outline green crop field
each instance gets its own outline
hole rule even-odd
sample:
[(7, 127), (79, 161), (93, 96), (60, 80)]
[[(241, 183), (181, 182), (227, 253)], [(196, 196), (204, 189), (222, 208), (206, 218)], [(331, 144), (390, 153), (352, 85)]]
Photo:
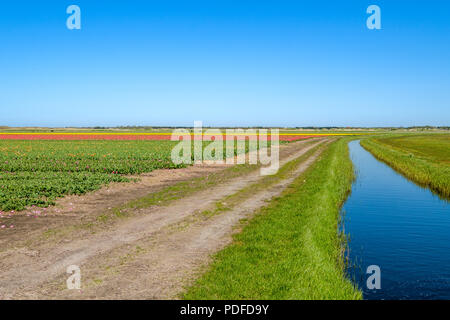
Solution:
[(361, 145), (377, 157), (410, 179), (432, 190), (445, 198), (450, 198), (450, 134), (432, 134), (414, 135), (409, 135), (377, 137), (362, 140)]
[[(171, 160), (171, 151), (178, 142), (166, 140), (131, 140), (127, 141), (93, 140), (0, 140), (0, 210), (22, 210), (31, 205), (46, 206), (54, 204), (56, 198), (71, 194), (81, 194), (99, 189), (103, 185), (113, 182), (125, 182), (130, 180), (128, 176), (160, 169), (171, 169), (184, 167), (184, 164), (176, 165)], [(248, 152), (249, 145), (246, 143), (244, 152)], [(234, 154), (238, 153), (236, 144)], [(203, 147), (210, 143), (204, 142)]]
[(142, 173), (161, 168), (175, 168), (180, 166), (172, 163), (170, 159), (171, 149), (177, 142), (164, 141), (22, 141), (2, 140), (0, 144), (0, 210), (21, 210), (30, 205), (46, 206), (53, 203), (57, 197), (68, 194), (81, 194), (98, 189), (102, 185), (111, 182), (119, 182), (130, 181), (125, 175)]

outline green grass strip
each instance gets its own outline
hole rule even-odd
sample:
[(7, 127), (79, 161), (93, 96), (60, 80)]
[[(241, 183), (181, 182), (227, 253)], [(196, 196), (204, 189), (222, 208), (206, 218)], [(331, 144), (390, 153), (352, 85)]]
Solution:
[(365, 139), (361, 141), (361, 145), (378, 159), (384, 162), (400, 173), (422, 186), (430, 188), (433, 191), (444, 198), (450, 199), (450, 168), (448, 165), (441, 163), (437, 163), (410, 152), (400, 150), (384, 143), (376, 139)]
[(214, 260), (205, 273), (182, 295), (186, 299), (361, 299), (362, 295), (344, 275), (343, 238), (337, 230), (340, 217), (340, 207), (350, 190), (354, 175), (352, 164), (349, 158), (347, 143), (349, 139), (341, 139), (330, 145), (313, 165), (287, 188), (280, 197), (274, 200), (245, 225), (241, 233), (235, 235), (232, 244), (214, 256)]

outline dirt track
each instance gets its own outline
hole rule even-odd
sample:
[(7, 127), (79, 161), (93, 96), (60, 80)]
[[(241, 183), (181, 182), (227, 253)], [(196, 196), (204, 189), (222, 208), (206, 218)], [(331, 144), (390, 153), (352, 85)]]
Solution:
[[(151, 207), (143, 210), (139, 215), (95, 233), (85, 233), (78, 239), (67, 238), (60, 241), (46, 241), (39, 237), (46, 225), (37, 223), (33, 230), (26, 229), (26, 234), (18, 230), (11, 239), (6, 250), (0, 252), (0, 298), (27, 299), (33, 298), (116, 299), (160, 299), (176, 297), (209, 260), (210, 255), (230, 243), (232, 234), (241, 219), (248, 217), (268, 200), (278, 195), (319, 156), (317, 152), (299, 166), (289, 177), (262, 191), (257, 192), (230, 211), (209, 217), (199, 214), (226, 196), (233, 194), (252, 183), (258, 182), (261, 178), (257, 171), (175, 201), (164, 207)], [(79, 223), (95, 211), (99, 212), (108, 206), (141, 196), (168, 183), (157, 173), (153, 173), (153, 183), (149, 181), (139, 184), (113, 187), (76, 199), (64, 199), (63, 210), (74, 217), (74, 223)], [(319, 140), (310, 145), (303, 142), (292, 143), (285, 147), (280, 165), (299, 157), (323, 141)], [(65, 272), (68, 265), (80, 265), (82, 278), (82, 290), (67, 290), (65, 282), (68, 276)], [(182, 176), (187, 179), (203, 174), (208, 170), (222, 170), (218, 167), (202, 168), (190, 167), (164, 177), (176, 181)], [(65, 223), (60, 211), (52, 223), (53, 228)], [(28, 223), (29, 217), (23, 215), (22, 219)], [(64, 206), (71, 203), (71, 210)], [(113, 196), (121, 193), (121, 198)], [(22, 241), (24, 236), (29, 241)], [(2, 237), (4, 243), (9, 242)]]

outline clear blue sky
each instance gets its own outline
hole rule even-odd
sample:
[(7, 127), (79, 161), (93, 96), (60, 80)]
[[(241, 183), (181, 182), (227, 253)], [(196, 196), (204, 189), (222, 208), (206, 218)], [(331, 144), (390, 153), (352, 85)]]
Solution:
[[(81, 1), (25, 1), (17, 0), (0, 3), (0, 125), (31, 126), (193, 125), (193, 120), (203, 120), (204, 125), (217, 126), (377, 126), (450, 125), (450, 1), (298, 1), (233, 1), (229, 0), (187, 1)], [(373, 3), (381, 6), (382, 30), (367, 30), (366, 25), (366, 8)], [(72, 4), (80, 5), (82, 15), (82, 30), (66, 29), (66, 8)]]

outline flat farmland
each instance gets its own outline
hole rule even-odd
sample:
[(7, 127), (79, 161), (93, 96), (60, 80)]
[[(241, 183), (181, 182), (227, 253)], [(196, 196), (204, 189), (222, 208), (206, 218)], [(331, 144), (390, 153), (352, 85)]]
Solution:
[(122, 182), (129, 181), (129, 175), (138, 174), (164, 168), (172, 169), (182, 166), (173, 164), (170, 158), (171, 151), (177, 142), (167, 141), (125, 141), (83, 140), (62, 141), (56, 140), (0, 140), (0, 210), (21, 210), (30, 205), (45, 206), (53, 204), (56, 198), (68, 194), (81, 194), (98, 189), (102, 185), (112, 182)]
[(450, 134), (426, 134), (424, 135), (415, 135), (381, 138), (378, 139), (380, 143), (383, 143), (403, 152), (412, 154), (425, 160), (439, 164), (446, 165), (450, 165)]
[(450, 134), (422, 134), (420, 135), (392, 135), (376, 137), (361, 140), (361, 145), (379, 159), (385, 162), (406, 177), (425, 187), (429, 188), (442, 197), (450, 199)]
[[(26, 134), (12, 135), (6, 134), (0, 135), (0, 211), (22, 210), (29, 206), (39, 206), (44, 207), (55, 204), (56, 198), (68, 195), (78, 195), (97, 190), (103, 185), (113, 182), (128, 182), (137, 175), (159, 169), (174, 169), (187, 166), (183, 164), (174, 164), (171, 159), (171, 150), (177, 145), (179, 141), (170, 141), (170, 135), (112, 134)], [(286, 142), (308, 138), (301, 136), (284, 140)], [(248, 152), (248, 141), (246, 143), (244, 152)], [(211, 142), (203, 141), (203, 148)], [(237, 150), (235, 145), (235, 156)]]
[[(130, 182), (130, 176), (148, 172), (158, 169), (173, 169), (186, 166), (174, 164), (171, 160), (171, 151), (178, 141), (171, 141), (171, 132), (149, 132), (145, 133), (139, 132), (4, 132), (0, 134), (0, 210), (5, 211), (15, 210), (19, 211), (33, 205), (44, 207), (55, 204), (57, 198), (67, 195), (78, 195), (97, 190), (103, 185), (113, 182)], [(279, 134), (280, 143), (287, 143), (319, 136), (326, 136), (335, 134), (308, 134), (290, 132)], [(210, 135), (203, 134), (204, 147), (212, 140)], [(244, 135), (237, 135), (237, 139), (249, 139)], [(223, 135), (223, 140), (228, 140), (229, 136)], [(246, 152), (249, 150), (246, 143)]]
[[(81, 140), (110, 140), (119, 141), (123, 140), (128, 141), (142, 140), (159, 141), (170, 141), (172, 133), (168, 132), (152, 133), (126, 132), (115, 133), (107, 132), (93, 132), (89, 133), (71, 132), (56, 132), (52, 133), (44, 132), (4, 132), (0, 134), (0, 140), (68, 140), (72, 141)], [(320, 136), (344, 135), (337, 133), (318, 134), (290, 133), (280, 133), (279, 138), (281, 142), (289, 142)], [(210, 140), (212, 136), (204, 133), (203, 138), (205, 140)], [(245, 138), (246, 134), (238, 134), (237, 137)], [(226, 134), (223, 134), (223, 140), (228, 139)], [(195, 135), (191, 133), (193, 137)]]

